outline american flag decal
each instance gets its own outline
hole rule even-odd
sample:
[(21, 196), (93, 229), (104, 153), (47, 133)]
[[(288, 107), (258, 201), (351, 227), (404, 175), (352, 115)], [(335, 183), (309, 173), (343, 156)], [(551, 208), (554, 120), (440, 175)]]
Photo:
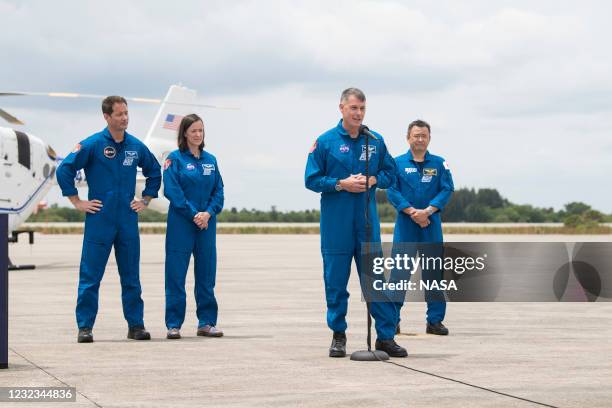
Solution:
[(167, 114), (163, 124), (163, 128), (173, 130), (177, 130), (183, 117), (183, 116), (172, 114)]

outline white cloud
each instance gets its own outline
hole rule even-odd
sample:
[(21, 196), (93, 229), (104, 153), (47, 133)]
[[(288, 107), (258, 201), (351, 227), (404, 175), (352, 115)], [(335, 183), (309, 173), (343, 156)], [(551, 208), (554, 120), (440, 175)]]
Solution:
[[(434, 131), (432, 149), (450, 159), (459, 186), (496, 187), (513, 201), (559, 207), (568, 201), (583, 200), (607, 212), (612, 211), (611, 193), (603, 188), (612, 169), (608, 136), (612, 123), (612, 60), (607, 42), (612, 30), (606, 18), (612, 10), (607, 2), (564, 3), (548, 1), (460, 2), (312, 1), (181, 2), (170, 8), (167, 3), (106, 1), (102, 7), (99, 2), (0, 2), (1, 47), (5, 61), (0, 67), (3, 89), (58, 90), (160, 97), (169, 84), (179, 82), (196, 89), (211, 103), (242, 106), (240, 112), (206, 111), (208, 146), (219, 158), (226, 181), (229, 205), (252, 207), (308, 208), (318, 206), (317, 196), (305, 190), (302, 182), (305, 153), (315, 137), (338, 121), (337, 100), (341, 89), (353, 85), (364, 88), (368, 96), (368, 124), (382, 132), (395, 155), (405, 150), (404, 132), (408, 123), (417, 116), (431, 121)], [(101, 127), (97, 104), (46, 102), (39, 99), (19, 100), (0, 100), (1, 107), (25, 118), (38, 136), (48, 135), (58, 150), (71, 147), (76, 139)], [(131, 106), (133, 132), (144, 136), (155, 109)]]

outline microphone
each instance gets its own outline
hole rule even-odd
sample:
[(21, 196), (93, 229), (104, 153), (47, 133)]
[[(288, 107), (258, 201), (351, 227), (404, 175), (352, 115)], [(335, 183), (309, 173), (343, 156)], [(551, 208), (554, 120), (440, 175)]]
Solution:
[[(373, 134), (366, 125), (361, 125), (359, 129), (360, 133), (365, 135), (365, 175), (366, 179), (365, 206), (365, 228), (366, 232), (365, 249), (366, 263), (370, 264), (372, 253), (371, 249), (372, 231), (372, 226), (370, 220), (370, 204), (371, 192), (369, 184), (370, 171), (369, 166), (370, 148), (369, 139), (378, 140), (378, 137)], [(372, 318), (370, 301), (366, 299), (367, 319), (367, 350), (354, 351), (349, 359), (357, 361), (381, 361), (389, 359), (389, 355), (383, 351), (371, 349), (371, 334)], [(362, 245), (361, 256), (363, 256), (364, 248)]]
[(361, 126), (360, 124), (360, 130), (359, 128), (360, 133), (365, 135), (367, 137), (371, 138), (375, 140), (378, 140), (378, 137), (371, 132), (368, 127), (368, 126), (362, 124)]

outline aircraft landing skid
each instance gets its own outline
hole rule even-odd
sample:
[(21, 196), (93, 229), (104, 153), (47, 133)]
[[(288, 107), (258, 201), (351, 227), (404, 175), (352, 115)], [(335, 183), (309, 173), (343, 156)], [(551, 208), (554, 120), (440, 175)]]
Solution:
[[(34, 230), (17, 230), (12, 232), (12, 236), (8, 238), (8, 242), (14, 243), (18, 242), (18, 236), (21, 234), (28, 234), (29, 240), (30, 245), (34, 244)], [(12, 263), (9, 257), (8, 262), (8, 271), (17, 270), (31, 270), (36, 268), (36, 266), (32, 264), (17, 265)]]
[(18, 270), (31, 270), (36, 269), (36, 265), (31, 264), (17, 265), (13, 264), (9, 257), (8, 268), (9, 271)]

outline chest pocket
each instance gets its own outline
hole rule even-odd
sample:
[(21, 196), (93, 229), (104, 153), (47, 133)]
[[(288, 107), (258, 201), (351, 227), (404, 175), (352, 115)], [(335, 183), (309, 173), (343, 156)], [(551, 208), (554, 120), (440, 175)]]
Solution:
[(202, 165), (201, 163), (202, 171), (202, 175), (205, 176), (209, 176), (209, 178), (214, 178), (216, 174), (216, 168), (214, 164), (210, 163), (203, 163)]
[(216, 178), (217, 167), (214, 163), (205, 163), (190, 162), (183, 164), (180, 174), (180, 183), (188, 196), (193, 196), (208, 195), (214, 186)]
[(423, 168), (422, 174), (420, 180), (419, 180), (422, 185), (422, 189), (425, 190), (437, 189), (439, 182), (439, 168), (428, 166)]
[(413, 190), (418, 189), (422, 177), (418, 170), (416, 166), (409, 164), (406, 165), (401, 167), (400, 166), (399, 171), (400, 172), (399, 176), (402, 182)]
[(136, 167), (139, 161), (139, 154), (138, 150), (128, 147), (123, 151), (123, 157), (119, 157), (122, 161), (122, 166), (127, 167)]
[(125, 200), (133, 198), (136, 184), (136, 178), (137, 168), (139, 161), (139, 151), (135, 148), (127, 146), (123, 149), (118, 149), (117, 156), (113, 159), (116, 161), (115, 166), (119, 168), (120, 179), (119, 181), (123, 187), (123, 191), (125, 195)]
[(201, 171), (199, 168), (199, 164), (190, 162), (185, 163), (181, 163), (180, 176), (179, 175), (181, 185), (185, 188), (186, 187), (190, 187), (194, 185), (198, 184), (201, 175)]
[(332, 145), (328, 153), (328, 167), (327, 171), (329, 176), (344, 177), (344, 171), (352, 172), (352, 166), (354, 151), (353, 153), (354, 147), (348, 144), (338, 144), (336, 145)]
[(201, 184), (203, 199), (207, 200), (211, 193), (215, 185), (217, 174), (218, 169), (214, 163), (202, 163), (199, 172), (201, 175)]
[[(369, 172), (372, 175), (376, 175), (380, 169), (381, 162), (382, 158), (381, 153), (381, 145), (376, 141), (370, 140), (368, 148), (369, 152), (368, 162)], [(359, 148), (359, 153), (357, 157), (361, 173), (365, 175), (366, 146), (364, 142), (360, 142), (357, 147)]]

